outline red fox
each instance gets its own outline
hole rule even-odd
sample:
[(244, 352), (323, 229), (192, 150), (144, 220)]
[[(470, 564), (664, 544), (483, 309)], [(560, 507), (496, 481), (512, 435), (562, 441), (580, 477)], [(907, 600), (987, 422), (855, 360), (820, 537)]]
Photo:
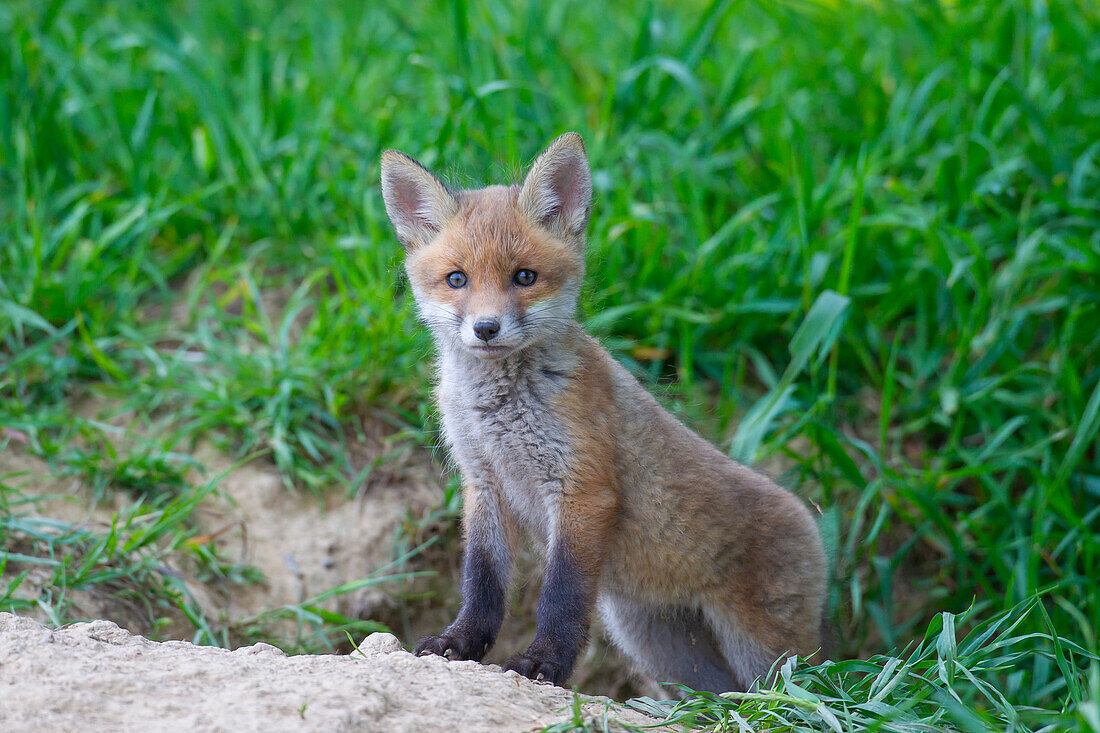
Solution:
[(824, 554), (814, 518), (801, 501), (759, 473), (735, 462), (676, 420), (576, 322), (575, 311), (585, 267), (584, 250), (592, 193), (590, 165), (579, 134), (561, 135), (538, 157), (521, 185), (453, 191), (411, 158), (391, 149), (381, 157), (381, 184), (386, 210), (406, 253), (405, 267), (421, 320), (432, 330), (439, 354), (436, 396), (445, 440), (463, 475), (465, 546), (460, 614), (440, 635), (421, 638), (414, 653), (480, 661), (493, 644), (503, 620), (511, 563), (519, 529), (525, 529), (545, 551), (546, 565), (533, 642), (503, 665), (529, 678), (565, 684), (587, 639), (593, 610), (597, 607), (611, 640), (652, 679), (714, 692), (748, 689), (783, 653), (811, 654), (818, 649), (826, 576)]

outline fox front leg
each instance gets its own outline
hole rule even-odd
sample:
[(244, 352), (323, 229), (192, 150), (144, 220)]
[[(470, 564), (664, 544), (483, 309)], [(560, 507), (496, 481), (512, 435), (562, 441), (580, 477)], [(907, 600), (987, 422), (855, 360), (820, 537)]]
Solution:
[(456, 619), (439, 636), (427, 636), (420, 639), (415, 648), (415, 655), (434, 654), (453, 660), (481, 660), (494, 643), (504, 616), (506, 591), (511, 562), (510, 533), (506, 531), (506, 518), (499, 503), (477, 491), (468, 489), (465, 498), (466, 546), (463, 559), (462, 582), (462, 607)]
[(513, 670), (533, 680), (545, 680), (562, 686), (571, 674), (576, 658), (587, 642), (592, 609), (594, 605), (597, 578), (586, 576), (565, 544), (553, 548), (548, 561), (545, 579), (538, 606), (536, 636), (525, 652), (512, 656), (504, 665), (504, 670)]
[(610, 481), (591, 471), (581, 476), (596, 476), (599, 480), (567, 482), (563, 492), (556, 525), (549, 548), (545, 578), (538, 605), (536, 635), (527, 650), (510, 658), (503, 666), (531, 679), (549, 681), (561, 686), (568, 680), (578, 656), (586, 644), (606, 551), (616, 515), (617, 497)]

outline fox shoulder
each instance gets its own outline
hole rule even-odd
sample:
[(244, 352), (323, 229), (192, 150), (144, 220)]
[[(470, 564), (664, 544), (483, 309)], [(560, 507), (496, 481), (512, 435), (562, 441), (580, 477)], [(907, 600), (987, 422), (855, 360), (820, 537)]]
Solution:
[(613, 394), (614, 389), (609, 356), (596, 341), (581, 333), (575, 368), (563, 390), (554, 398), (553, 408), (568, 434), (570, 447), (568, 479), (564, 488), (565, 514), (577, 513), (604, 517), (605, 521), (584, 523), (586, 536), (572, 538), (579, 547), (601, 547), (607, 542), (620, 501), (620, 490), (616, 472), (618, 447), (617, 432), (618, 412)]

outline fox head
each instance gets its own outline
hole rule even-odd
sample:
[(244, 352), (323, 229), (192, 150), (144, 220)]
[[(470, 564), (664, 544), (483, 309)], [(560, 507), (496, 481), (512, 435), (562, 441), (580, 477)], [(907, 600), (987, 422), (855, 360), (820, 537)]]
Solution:
[(459, 191), (450, 189), (412, 158), (394, 150), (384, 152), (381, 159), (381, 185), (387, 213), (406, 252), (405, 266), (422, 321), (428, 324), (441, 346), (460, 349), (485, 359), (501, 358), (564, 332), (573, 320), (584, 269), (584, 246), (591, 201), (591, 173), (582, 140), (575, 132), (558, 137), (536, 160), (521, 185)]

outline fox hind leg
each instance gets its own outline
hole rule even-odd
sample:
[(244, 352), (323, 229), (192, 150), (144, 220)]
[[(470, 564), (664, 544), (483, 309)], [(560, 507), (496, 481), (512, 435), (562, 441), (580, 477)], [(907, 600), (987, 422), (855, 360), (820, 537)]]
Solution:
[(671, 607), (650, 605), (618, 595), (603, 594), (597, 605), (606, 630), (613, 642), (637, 664), (640, 671), (657, 681), (683, 684), (695, 690), (722, 692), (740, 688), (721, 650), (721, 646), (701, 610), (682, 606)]
[(726, 608), (704, 607), (702, 614), (717, 640), (719, 649), (727, 661), (732, 672), (736, 691), (747, 691), (757, 679), (764, 680), (768, 674), (777, 654), (769, 652), (759, 640), (745, 631), (743, 626)]
[(765, 594), (755, 597), (729, 589), (703, 601), (701, 605), (703, 616), (718, 642), (718, 647), (728, 663), (738, 690), (748, 690), (757, 679), (768, 685), (774, 673), (773, 667), (777, 660), (796, 653), (809, 658), (820, 646), (821, 593), (814, 592), (812, 577), (800, 585), (793, 583), (778, 583)]

